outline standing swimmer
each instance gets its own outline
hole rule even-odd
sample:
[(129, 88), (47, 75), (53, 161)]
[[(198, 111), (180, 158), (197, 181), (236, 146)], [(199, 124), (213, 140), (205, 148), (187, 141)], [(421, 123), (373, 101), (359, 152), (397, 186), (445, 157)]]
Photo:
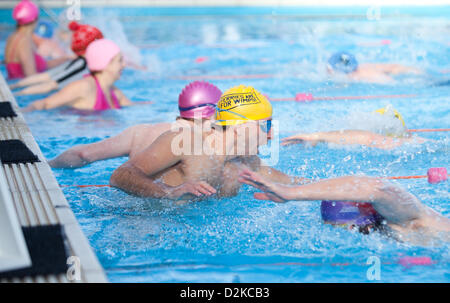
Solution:
[(16, 5), (13, 11), (13, 17), (17, 24), (17, 29), (8, 39), (5, 49), (5, 61), (9, 79), (16, 79), (42, 72), (48, 69), (59, 65), (71, 58), (72, 57), (64, 57), (48, 61), (47, 61), (35, 51), (36, 47), (33, 41), (33, 35), (39, 15), (39, 8), (31, 1), (27, 0), (23, 0)]

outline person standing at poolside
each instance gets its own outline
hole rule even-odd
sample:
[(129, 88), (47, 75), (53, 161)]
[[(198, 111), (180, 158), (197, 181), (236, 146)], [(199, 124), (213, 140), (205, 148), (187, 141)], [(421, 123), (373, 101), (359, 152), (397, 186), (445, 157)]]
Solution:
[(302, 183), (303, 178), (293, 178), (275, 169), (263, 165), (257, 155), (259, 146), (265, 145), (271, 137), (272, 107), (269, 101), (261, 94), (252, 87), (241, 86), (230, 89), (222, 95), (216, 110), (216, 121), (214, 126), (209, 128), (173, 130), (165, 133), (158, 137), (153, 144), (115, 170), (110, 179), (110, 184), (136, 196), (179, 200), (202, 199), (213, 195), (222, 196), (232, 196), (238, 193), (240, 185), (237, 179), (239, 172), (246, 168), (256, 171), (277, 182), (288, 184)]
[(49, 165), (54, 168), (76, 168), (81, 167), (93, 162), (118, 157), (127, 156), (131, 159), (148, 147), (162, 134), (173, 129), (177, 129), (181, 127), (193, 127), (196, 117), (202, 120), (202, 123), (210, 121), (215, 112), (215, 108), (222, 94), (219, 88), (210, 83), (197, 81), (191, 83), (184, 88), (180, 94), (178, 100), (178, 104), (180, 115), (175, 122), (169, 123), (147, 124), (140, 124), (128, 128), (116, 136), (93, 143), (84, 145), (77, 145), (64, 152), (53, 160), (49, 161)]
[(17, 29), (8, 39), (4, 52), (6, 67), (9, 79), (18, 79), (38, 73), (59, 65), (73, 57), (65, 56), (60, 58), (47, 61), (35, 51), (36, 47), (33, 41), (33, 35), (39, 16), (39, 8), (31, 1), (27, 0), (23, 0), (14, 7), (13, 16), (17, 23)]

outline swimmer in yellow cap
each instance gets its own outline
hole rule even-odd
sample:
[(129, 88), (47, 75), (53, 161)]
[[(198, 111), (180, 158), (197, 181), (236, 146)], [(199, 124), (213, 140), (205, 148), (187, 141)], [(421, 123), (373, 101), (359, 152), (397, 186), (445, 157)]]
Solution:
[(400, 113), (389, 105), (384, 108), (376, 110), (375, 113), (383, 115), (382, 125), (381, 129), (377, 130), (380, 133), (366, 130), (345, 130), (321, 132), (309, 133), (302, 133), (282, 139), (282, 145), (287, 145), (303, 143), (307, 143), (314, 146), (318, 143), (323, 142), (341, 145), (364, 145), (370, 147), (382, 149), (392, 149), (408, 143), (419, 144), (423, 143), (428, 140), (417, 136), (413, 137), (409, 133), (404, 120)]
[(266, 144), (271, 137), (272, 106), (266, 98), (252, 87), (239, 86), (226, 91), (221, 97), (217, 106), (215, 123), (198, 123), (191, 127), (173, 129), (159, 136), (154, 143), (132, 158), (114, 171), (110, 179), (110, 184), (134, 195), (146, 197), (182, 200), (202, 199), (213, 195), (222, 196), (232, 196), (237, 194), (241, 185), (238, 181), (239, 173), (245, 169), (257, 172), (275, 182), (285, 184), (300, 184), (304, 182), (305, 178), (294, 178), (263, 164), (258, 156), (258, 147)]

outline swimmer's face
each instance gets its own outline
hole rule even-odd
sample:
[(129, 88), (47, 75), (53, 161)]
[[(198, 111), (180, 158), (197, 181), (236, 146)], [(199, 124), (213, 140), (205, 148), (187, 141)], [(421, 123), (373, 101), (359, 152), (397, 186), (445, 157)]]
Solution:
[(115, 80), (118, 80), (120, 78), (123, 68), (124, 70), (125, 65), (123, 55), (120, 53), (119, 53), (112, 59), (107, 68), (108, 72), (112, 74), (114, 76)]
[(234, 127), (234, 131), (236, 135), (236, 143), (240, 148), (240, 150), (245, 150), (245, 155), (257, 155), (259, 146), (267, 145), (269, 140), (271, 139), (272, 133), (271, 126), (272, 122), (271, 118), (254, 121), (249, 121), (245, 123), (238, 125)]

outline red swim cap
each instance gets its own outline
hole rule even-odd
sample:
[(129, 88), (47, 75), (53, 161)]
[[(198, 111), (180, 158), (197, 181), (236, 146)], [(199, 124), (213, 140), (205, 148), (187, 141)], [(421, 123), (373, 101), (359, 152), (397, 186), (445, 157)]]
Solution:
[(93, 26), (87, 25), (81, 25), (74, 21), (72, 21), (68, 26), (71, 31), (73, 31), (71, 48), (75, 54), (80, 55), (84, 55), (89, 44), (94, 41), (98, 39), (102, 39), (103, 35), (100, 30)]

